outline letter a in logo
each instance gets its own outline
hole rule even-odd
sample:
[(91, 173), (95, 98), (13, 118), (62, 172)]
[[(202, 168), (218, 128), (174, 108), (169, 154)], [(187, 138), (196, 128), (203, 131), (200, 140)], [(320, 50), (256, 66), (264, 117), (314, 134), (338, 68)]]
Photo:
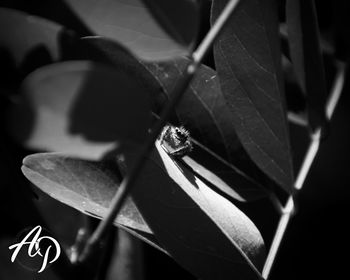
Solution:
[[(59, 243), (53, 238), (49, 236), (40, 236), (42, 230), (41, 226), (36, 226), (23, 238), (21, 242), (9, 246), (9, 249), (15, 251), (12, 253), (11, 262), (14, 262), (19, 253), (23, 246), (28, 246), (27, 254), (31, 258), (38, 256), (42, 258), (41, 268), (37, 271), (40, 273), (45, 270), (48, 263), (52, 263), (56, 261), (60, 256), (61, 250)], [(46, 249), (44, 253), (41, 251), (40, 244), (43, 239), (51, 243)], [(49, 254), (51, 249), (54, 249), (56, 253), (52, 260), (49, 260)]]

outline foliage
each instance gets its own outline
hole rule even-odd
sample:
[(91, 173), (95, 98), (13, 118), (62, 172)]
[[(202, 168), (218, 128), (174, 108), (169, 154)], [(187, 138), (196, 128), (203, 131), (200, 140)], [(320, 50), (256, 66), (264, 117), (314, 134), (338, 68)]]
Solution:
[[(78, 229), (95, 229), (94, 220), (87, 219), (86, 215), (103, 220), (110, 210), (114, 197), (137, 161), (144, 144), (150, 136), (164, 109), (173, 98), (176, 87), (187, 79), (191, 80), (181, 99), (167, 120), (168, 124), (186, 127), (194, 150), (182, 156), (171, 155), (157, 139), (134, 183), (128, 197), (112, 224), (170, 256), (193, 275), (201, 279), (260, 279), (266, 256), (264, 240), (252, 215), (243, 211), (258, 199), (266, 204), (280, 205), (296, 193), (292, 154), (299, 148), (291, 145), (289, 129), (294, 125), (287, 117), (292, 114), (306, 123), (305, 131), (324, 129), (330, 117), (326, 115), (327, 86), (323, 58), (326, 52), (318, 25), (316, 9), (312, 1), (241, 0), (213, 45), (207, 45), (208, 56), (198, 67), (192, 80), (187, 70), (194, 61), (193, 54), (208, 30), (207, 25), (214, 26), (229, 0), (186, 0), (176, 1), (134, 0), (66, 0), (34, 1), (30, 4), (0, 2), (0, 38), (1, 72), (0, 89), (6, 110), (4, 121), (7, 127), (7, 139), (14, 149), (24, 149), (25, 156), (22, 167), (23, 175), (35, 186), (34, 190), (45, 203), (32, 202), (45, 223), (59, 238), (67, 253), (65, 257), (68, 263), (74, 237), (67, 238), (67, 231), (73, 236)], [(58, 212), (55, 200), (67, 205), (62, 211), (77, 220), (73, 228), (69, 219), (61, 221), (61, 230), (54, 226), (47, 209)], [(81, 275), (86, 267), (76, 270), (72, 264), (60, 264), (56, 277)], [(95, 280), (108, 270), (103, 265), (88, 275)], [(330, 43), (333, 52), (329, 54), (332, 64), (337, 59), (336, 46)], [(291, 87), (303, 94), (289, 94)], [(21, 178), (21, 184), (27, 188), (29, 183)], [(109, 255), (105, 252), (95, 251), (95, 255)], [(292, 107), (298, 102), (307, 106)]]

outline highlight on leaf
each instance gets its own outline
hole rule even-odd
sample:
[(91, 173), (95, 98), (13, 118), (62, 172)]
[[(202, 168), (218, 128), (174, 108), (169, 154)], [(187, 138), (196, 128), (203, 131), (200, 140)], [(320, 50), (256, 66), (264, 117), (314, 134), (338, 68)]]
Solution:
[[(185, 166), (171, 158), (160, 146), (158, 141), (154, 150), (143, 171), (137, 179), (135, 187), (132, 193), (135, 203), (142, 213), (157, 239), (175, 260), (197, 277), (203, 279), (230, 279), (234, 276), (238, 279), (262, 279), (259, 272), (265, 258), (264, 242), (258, 230), (250, 219), (233, 204), (208, 187), (202, 180), (194, 175)], [(126, 163), (130, 166), (135, 157), (130, 151), (126, 153)], [(147, 192), (143, 191), (141, 184), (147, 184)]]

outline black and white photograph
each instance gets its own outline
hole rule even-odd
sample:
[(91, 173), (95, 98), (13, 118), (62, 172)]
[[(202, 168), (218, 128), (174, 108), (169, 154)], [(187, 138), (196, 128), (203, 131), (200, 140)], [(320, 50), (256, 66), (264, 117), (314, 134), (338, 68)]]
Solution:
[(0, 280), (296, 280), (345, 279), (349, 263), (350, 147), (350, 92), (348, 63), (350, 59), (350, 11), (346, 0), (325, 1), (317, 0), (0, 0), (0, 215)]

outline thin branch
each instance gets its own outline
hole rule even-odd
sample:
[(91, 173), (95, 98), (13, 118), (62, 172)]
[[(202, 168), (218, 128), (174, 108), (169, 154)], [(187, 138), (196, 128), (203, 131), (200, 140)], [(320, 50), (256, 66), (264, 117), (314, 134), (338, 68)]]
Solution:
[(268, 199), (269, 198), (272, 204), (278, 213), (281, 215), (283, 214), (285, 209), (284, 208), (284, 207), (280, 201), (280, 200), (272, 190), (269, 194), (269, 195)]
[(303, 127), (307, 127), (308, 125), (308, 121), (306, 117), (300, 114), (299, 114), (292, 112), (288, 112), (287, 117), (290, 122)]
[[(268, 279), (270, 273), (279, 248), (292, 215), (294, 212), (294, 203), (293, 198), (294, 197), (290, 196), (287, 201), (286, 205), (285, 205), (276, 230), (275, 235), (266, 260), (265, 263), (262, 274), (263, 278)], [(302, 164), (295, 183), (295, 188), (298, 192), (302, 187), (307, 175), (316, 156), (319, 149), (320, 143), (321, 134), (321, 130), (319, 127), (311, 136), (311, 142)], [(336, 106), (339, 100), (343, 88), (345, 77), (345, 73), (346, 69), (344, 64), (339, 64), (337, 73), (331, 93), (327, 101), (325, 111), (326, 109), (326, 117), (330, 120), (334, 112)]]
[(227, 23), (233, 12), (236, 8), (240, 1), (238, 0), (230, 0), (225, 7), (218, 18), (216, 20), (214, 24), (209, 31), (197, 49), (193, 54), (193, 60), (198, 62), (202, 61), (204, 57), (210, 48), (213, 44), (217, 37), (223, 29), (225, 24)]
[(280, 218), (274, 238), (272, 243), (262, 272), (262, 277), (267, 280), (277, 254), (285, 232), (294, 209), (294, 204), (292, 196), (290, 196), (283, 210), (284, 213), (280, 216)]
[(315, 157), (316, 157), (320, 144), (321, 134), (321, 130), (319, 127), (316, 131), (311, 134), (311, 143), (310, 143), (303, 162), (298, 174), (297, 178), (294, 184), (295, 189), (300, 190), (302, 187), (305, 181), (307, 175), (313, 162)]
[(191, 61), (188, 66), (183, 79), (177, 84), (171, 97), (160, 115), (160, 119), (155, 124), (146, 140), (146, 143), (142, 146), (135, 163), (125, 177), (117, 191), (111, 202), (110, 210), (104, 220), (101, 221), (96, 229), (88, 240), (82, 252), (79, 257), (79, 262), (84, 262), (94, 249), (99, 246), (100, 241), (103, 236), (112, 225), (114, 220), (135, 183), (136, 179), (146, 160), (146, 157), (153, 148), (156, 140), (167, 120), (184, 93), (196, 72), (202, 60), (210, 48), (237, 6), (240, 0), (230, 0), (217, 20), (195, 52), (193, 52)]
[(345, 80), (346, 68), (346, 64), (342, 62), (338, 62), (337, 68), (337, 73), (331, 90), (332, 94), (327, 101), (326, 108), (326, 115), (328, 119), (331, 119), (337, 104), (341, 95)]
[(166, 120), (177, 103), (190, 82), (195, 72), (196, 68), (192, 62), (189, 66), (183, 80), (179, 83), (176, 86), (173, 97), (166, 106), (161, 115), (161, 119), (157, 121), (146, 140), (146, 143), (142, 146), (135, 163), (125, 177), (122, 182), (111, 202), (110, 210), (104, 220), (100, 222), (97, 228), (89, 239), (79, 259), (80, 262), (83, 262), (94, 248), (99, 245), (100, 240), (110, 227), (111, 227), (116, 216), (120, 210), (126, 198), (130, 192), (143, 165), (145, 163), (147, 154), (152, 150), (155, 142), (163, 127), (166, 123)]

